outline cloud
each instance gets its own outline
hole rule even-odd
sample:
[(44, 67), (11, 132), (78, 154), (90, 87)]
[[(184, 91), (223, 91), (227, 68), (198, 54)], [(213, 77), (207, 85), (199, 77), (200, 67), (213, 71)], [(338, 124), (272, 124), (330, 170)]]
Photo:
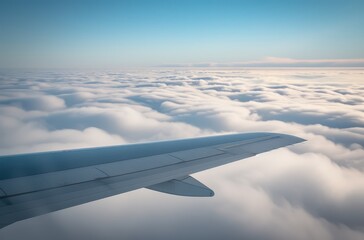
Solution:
[(8, 98), (4, 100), (0, 101), (1, 106), (2, 105), (11, 106), (16, 106), (24, 110), (34, 110), (45, 111), (61, 109), (65, 107), (65, 101), (55, 96), (45, 96), (39, 95), (41, 96), (32, 97), (16, 98), (18, 97), (12, 98)]
[[(4, 73), (0, 96), (0, 154), (108, 145), (206, 135), (217, 133), (266, 131), (292, 134), (307, 139), (307, 142), (291, 147), (277, 150), (238, 162), (199, 173), (194, 176), (216, 191), (215, 198), (205, 199), (176, 197), (143, 189), (17, 223), (0, 231), (0, 237), (7, 239), (23, 239), (27, 238), (46, 239), (151, 239), (222, 239), (364, 239), (364, 120), (364, 89), (362, 85), (363, 71), (358, 69), (267, 69), (263, 70), (233, 69), (161, 69), (115, 72), (66, 72)], [(297, 65), (299, 60), (268, 58), (263, 61)], [(304, 60), (305, 64), (336, 64), (334, 60)], [(346, 64), (351, 61), (345, 60), (337, 63)]]

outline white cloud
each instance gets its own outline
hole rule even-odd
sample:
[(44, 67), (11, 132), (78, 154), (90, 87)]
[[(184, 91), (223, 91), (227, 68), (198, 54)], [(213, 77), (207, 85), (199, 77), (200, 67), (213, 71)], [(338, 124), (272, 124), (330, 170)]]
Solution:
[(40, 96), (31, 97), (33, 96), (22, 98), (8, 98), (4, 100), (0, 101), (0, 104), (4, 105), (15, 106), (21, 108), (21, 109), (31, 111), (31, 110), (36, 111), (36, 110), (43, 111), (57, 110), (65, 107), (65, 103), (64, 100), (59, 98), (55, 96), (50, 96), (44, 95), (46, 96), (38, 95)]

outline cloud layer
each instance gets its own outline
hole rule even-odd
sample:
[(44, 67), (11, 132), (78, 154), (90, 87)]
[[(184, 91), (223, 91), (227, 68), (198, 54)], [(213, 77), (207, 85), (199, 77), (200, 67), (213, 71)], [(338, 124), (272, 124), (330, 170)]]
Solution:
[(207, 135), (217, 133), (266, 131), (292, 134), (309, 140), (296, 146), (277, 150), (225, 166), (200, 173), (194, 175), (215, 191), (216, 197), (208, 199), (184, 198), (157, 193), (143, 189), (21, 222), (0, 230), (0, 237), (7, 239), (146, 239), (199, 239), (207, 237), (216, 239), (364, 239), (364, 133), (364, 90), (363, 83), (364, 71), (359, 69), (324, 69), (249, 70), (187, 69), (160, 69), (94, 72), (59, 71), (55, 72), (3, 72), (0, 76), (0, 154), (118, 144)]

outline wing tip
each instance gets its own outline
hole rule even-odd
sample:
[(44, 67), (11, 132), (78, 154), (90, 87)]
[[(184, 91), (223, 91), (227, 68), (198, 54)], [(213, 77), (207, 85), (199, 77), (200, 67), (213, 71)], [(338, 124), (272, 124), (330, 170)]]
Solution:
[(279, 137), (284, 138), (293, 142), (298, 143), (302, 142), (307, 141), (306, 139), (292, 135), (288, 134), (280, 133), (270, 132), (272, 133), (265, 133), (274, 137)]
[(295, 143), (299, 143), (307, 141), (307, 140), (302, 138), (290, 135), (293, 142), (294, 140)]

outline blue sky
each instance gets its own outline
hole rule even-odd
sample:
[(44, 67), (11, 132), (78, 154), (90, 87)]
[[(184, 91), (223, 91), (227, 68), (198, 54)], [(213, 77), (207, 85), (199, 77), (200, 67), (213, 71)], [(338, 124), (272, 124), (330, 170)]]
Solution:
[(0, 1), (0, 28), (1, 32), (0, 43), (0, 67), (80, 67), (89, 66), (96, 67), (151, 66), (168, 64), (229, 63), (236, 62), (263, 61), (268, 57), (311, 60), (330, 59), (364, 59), (364, 13), (364, 1), (322, 1), (318, 0), (312, 1), (228, 1), (147, 1)]

